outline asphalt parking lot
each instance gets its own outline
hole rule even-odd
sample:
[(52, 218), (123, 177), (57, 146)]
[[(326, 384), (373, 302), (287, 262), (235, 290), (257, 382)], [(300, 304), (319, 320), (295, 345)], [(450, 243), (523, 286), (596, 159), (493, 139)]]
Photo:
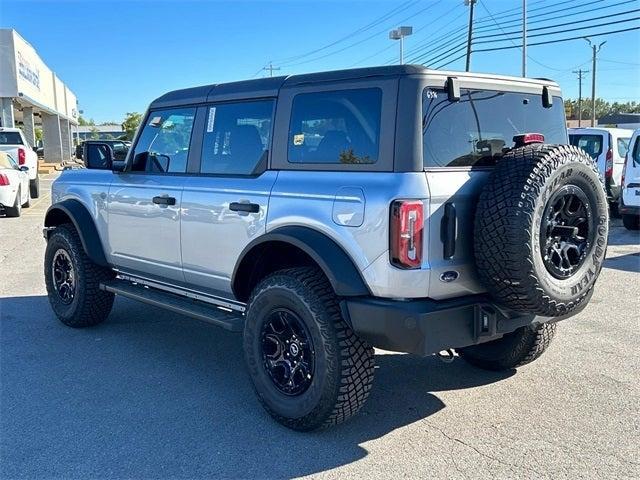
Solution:
[[(42, 274), (44, 243), (41, 234), (43, 215), (50, 201), (45, 195), (18, 219), (0, 217), (0, 477), (6, 478), (283, 478), (307, 476), (333, 478), (639, 478), (640, 473), (640, 237), (613, 222), (607, 260), (590, 305), (579, 315), (561, 324), (550, 350), (538, 362), (509, 373), (489, 373), (469, 366), (459, 359), (447, 365), (438, 360), (378, 351), (374, 389), (360, 416), (335, 429), (307, 434), (292, 432), (272, 421), (254, 397), (243, 362), (240, 336), (119, 297), (109, 320), (95, 329), (73, 330), (57, 322), (48, 306)], [(49, 192), (50, 178), (43, 180), (43, 191)]]

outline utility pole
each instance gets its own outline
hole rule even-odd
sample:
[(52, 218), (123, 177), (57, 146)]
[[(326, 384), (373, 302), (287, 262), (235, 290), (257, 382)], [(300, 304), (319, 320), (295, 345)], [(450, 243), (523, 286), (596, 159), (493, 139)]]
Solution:
[(597, 55), (606, 41), (602, 42), (596, 46), (596, 44), (591, 42), (591, 40), (587, 37), (583, 38), (588, 42), (592, 49), (592, 93), (591, 97), (592, 102), (591, 109), (591, 127), (595, 127), (595, 117), (596, 85), (596, 67)]
[(523, 0), (522, 23), (523, 23), (522, 30), (522, 77), (526, 77), (527, 63), (527, 37), (526, 39), (527, 31), (527, 0)]
[(465, 0), (464, 3), (465, 5), (470, 6), (469, 25), (468, 30), (467, 49), (466, 60), (466, 72), (470, 71), (471, 50), (472, 36), (473, 24), (473, 20), (474, 6), (477, 0)]
[(578, 111), (578, 125), (579, 129), (581, 127), (582, 107), (582, 81), (584, 77), (582, 76), (585, 74), (590, 72), (586, 70), (579, 69), (578, 71), (574, 71), (572, 72), (578, 75), (579, 85)]
[(403, 53), (403, 45), (404, 37), (411, 35), (413, 32), (413, 28), (410, 26), (401, 26), (396, 29), (389, 31), (389, 39), (394, 40), (399, 40), (400, 48), (400, 52), (399, 63), (401, 66), (404, 62)]
[(274, 70), (277, 71), (281, 69), (281, 67), (274, 67), (271, 61), (270, 61), (268, 66), (262, 68), (264, 69), (261, 70), (268, 71), (269, 71), (269, 76), (272, 77), (273, 77), (273, 72)]

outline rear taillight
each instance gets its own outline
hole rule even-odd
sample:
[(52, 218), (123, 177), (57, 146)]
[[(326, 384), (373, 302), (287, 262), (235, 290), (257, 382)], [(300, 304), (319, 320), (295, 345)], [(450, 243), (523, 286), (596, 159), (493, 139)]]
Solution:
[(419, 200), (399, 200), (393, 202), (391, 206), (390, 245), (390, 259), (392, 264), (400, 268), (409, 269), (419, 268), (422, 262), (423, 244), (424, 217), (423, 212), (423, 202)]
[(606, 155), (605, 170), (605, 178), (611, 178), (613, 171), (613, 155), (612, 150), (613, 149), (609, 148)]
[(24, 149), (20, 148), (18, 148), (18, 161), (19, 165), (24, 165), (26, 161), (26, 153)]
[(628, 160), (629, 154), (629, 152), (626, 153), (625, 158), (622, 170), (621, 181), (621, 189), (624, 189), (625, 181), (625, 174)]
[(10, 185), (9, 179), (8, 179), (7, 175), (3, 174), (0, 174), (0, 186), (5, 186)]

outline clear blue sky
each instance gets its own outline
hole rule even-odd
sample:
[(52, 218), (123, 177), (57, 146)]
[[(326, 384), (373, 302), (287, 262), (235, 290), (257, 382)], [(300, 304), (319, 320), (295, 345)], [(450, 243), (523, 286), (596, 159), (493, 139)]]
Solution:
[[(14, 28), (37, 49), (43, 59), (78, 96), (84, 115), (99, 122), (111, 120), (121, 121), (126, 112), (143, 111), (152, 99), (171, 89), (255, 77), (265, 74), (258, 70), (270, 60), (285, 74), (351, 67), (360, 60), (362, 65), (382, 64), (397, 59), (398, 45), (387, 38), (388, 30), (400, 24), (412, 25), (416, 32), (406, 40), (407, 59), (414, 57), (413, 49), (452, 31), (442, 42), (458, 39), (468, 20), (468, 9), (461, 0), (275, 1), (180, 1), (176, 0), (106, 1), (96, 0), (60, 1), (0, 0), (0, 26)], [(594, 38), (607, 41), (600, 55), (598, 70), (598, 96), (611, 101), (640, 100), (640, 30)], [(529, 0), (531, 28), (592, 18), (590, 23), (576, 23), (560, 28), (565, 29), (637, 17), (639, 12), (598, 20), (601, 16), (640, 8), (640, 0), (633, 0), (617, 7), (611, 6), (625, 0)], [(531, 46), (528, 75), (550, 77), (560, 82), (566, 98), (577, 97), (577, 80), (572, 71), (577, 68), (591, 69), (590, 49), (582, 39), (559, 44)], [(517, 13), (499, 13), (521, 7), (521, 0), (479, 0), (476, 9), (478, 35), (497, 35), (484, 41), (513, 36), (503, 34), (519, 29)], [(520, 75), (520, 50), (512, 50), (476, 53), (472, 59), (472, 70)], [(590, 27), (591, 34), (637, 26), (640, 20), (604, 27)], [(585, 30), (537, 37), (529, 42), (584, 35)], [(562, 7), (568, 10), (549, 16), (533, 17)], [(507, 42), (479, 45), (475, 48), (512, 45)], [(462, 58), (446, 68), (464, 69)], [(575, 12), (603, 7), (612, 7), (580, 15)], [(500, 31), (489, 15), (488, 10), (502, 26)], [(589, 76), (582, 91), (590, 94)], [(363, 29), (376, 20), (377, 24)], [(548, 33), (544, 30), (530, 33)]]

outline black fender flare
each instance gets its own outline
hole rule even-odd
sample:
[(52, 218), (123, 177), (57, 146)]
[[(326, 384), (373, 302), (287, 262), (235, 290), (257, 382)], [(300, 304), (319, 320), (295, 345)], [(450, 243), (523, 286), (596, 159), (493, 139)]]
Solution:
[(333, 240), (321, 232), (307, 227), (297, 226), (287, 226), (278, 228), (255, 239), (246, 246), (241, 253), (236, 263), (232, 277), (232, 289), (237, 295), (238, 272), (246, 256), (255, 248), (268, 242), (278, 242), (287, 243), (305, 252), (320, 268), (325, 274), (337, 295), (342, 296), (366, 296), (371, 294), (358, 269), (347, 253)]
[(77, 200), (72, 199), (68, 199), (54, 204), (49, 207), (45, 215), (44, 224), (45, 228), (55, 227), (66, 222), (67, 216), (71, 221), (79, 235), (85, 252), (93, 262), (101, 266), (108, 266), (101, 241), (93, 219), (91, 215), (85, 206)]

